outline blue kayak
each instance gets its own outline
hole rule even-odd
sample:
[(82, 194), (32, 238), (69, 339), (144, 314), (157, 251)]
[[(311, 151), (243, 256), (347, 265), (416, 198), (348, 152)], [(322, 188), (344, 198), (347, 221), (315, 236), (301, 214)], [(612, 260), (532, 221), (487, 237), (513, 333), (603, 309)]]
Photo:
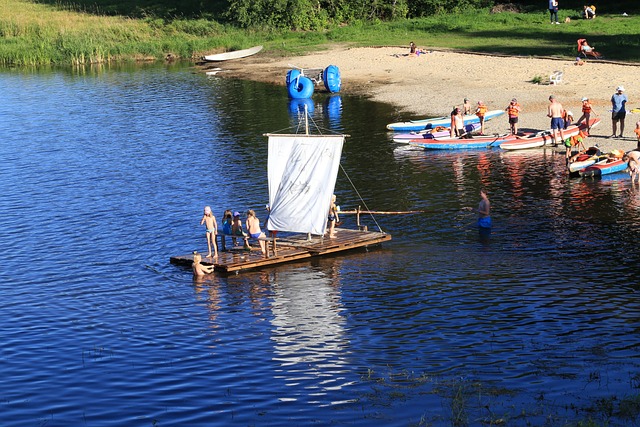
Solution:
[[(403, 122), (391, 123), (386, 126), (388, 130), (399, 132), (419, 131), (427, 129), (431, 129), (440, 126), (450, 127), (451, 121), (451, 117), (436, 117), (438, 118), (433, 118)], [(506, 113), (502, 110), (490, 110), (485, 115), (485, 121), (498, 117)], [(474, 114), (464, 116), (464, 124), (466, 125), (475, 123), (479, 123), (479, 117)]]

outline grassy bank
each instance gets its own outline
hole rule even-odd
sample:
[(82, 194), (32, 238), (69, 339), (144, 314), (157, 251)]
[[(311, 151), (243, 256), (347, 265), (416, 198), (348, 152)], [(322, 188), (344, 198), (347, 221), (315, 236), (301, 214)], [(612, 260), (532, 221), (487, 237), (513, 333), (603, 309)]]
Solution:
[(180, 58), (195, 59), (205, 54), (263, 44), (271, 54), (293, 55), (318, 48), (330, 43), (348, 43), (358, 45), (407, 45), (413, 39), (421, 48), (446, 48), (517, 55), (572, 57), (576, 55), (576, 39), (584, 37), (610, 60), (640, 62), (640, 36), (636, 30), (640, 25), (640, 17), (602, 16), (590, 21), (579, 19), (578, 11), (560, 11), (560, 19), (570, 17), (572, 22), (560, 25), (550, 25), (547, 10), (524, 13), (504, 13), (493, 14), (487, 11), (454, 15), (440, 15), (421, 19), (392, 22), (356, 23), (322, 32), (278, 32), (241, 30), (204, 19), (167, 21), (157, 18), (133, 19), (115, 16), (99, 16), (22, 0), (0, 0), (0, 66), (28, 66), (46, 64), (60, 64), (67, 65), (119, 61), (161, 60), (170, 55)]

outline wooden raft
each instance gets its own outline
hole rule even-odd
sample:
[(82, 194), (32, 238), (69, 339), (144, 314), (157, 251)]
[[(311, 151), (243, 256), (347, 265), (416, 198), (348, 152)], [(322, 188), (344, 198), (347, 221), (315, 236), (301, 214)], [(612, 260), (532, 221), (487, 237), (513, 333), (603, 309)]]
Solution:
[[(203, 253), (202, 264), (214, 266), (214, 271), (222, 273), (230, 273), (276, 265), (298, 260), (361, 248), (391, 240), (391, 235), (379, 232), (353, 230), (338, 228), (334, 238), (314, 236), (309, 240), (307, 234), (298, 234), (276, 238), (277, 251), (272, 249), (273, 239), (266, 242), (269, 249), (268, 257), (263, 256), (258, 245), (254, 241), (249, 252), (241, 246), (237, 246), (224, 252), (219, 251), (217, 259), (205, 258)], [(178, 265), (191, 266), (193, 261), (193, 254), (170, 257), (170, 263)], [(242, 239), (238, 238), (239, 242), (242, 245)]]

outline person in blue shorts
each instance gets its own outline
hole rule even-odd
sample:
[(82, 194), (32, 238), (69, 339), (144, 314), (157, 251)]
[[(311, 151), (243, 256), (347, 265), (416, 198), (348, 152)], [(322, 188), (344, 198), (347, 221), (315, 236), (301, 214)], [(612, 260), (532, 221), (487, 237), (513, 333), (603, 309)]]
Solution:
[[(548, 108), (548, 112), (547, 116), (551, 118), (551, 129), (553, 134), (554, 142), (556, 145), (560, 142), (564, 141), (563, 130), (565, 128), (564, 111), (563, 107), (556, 99), (554, 95), (550, 95), (549, 98), (550, 103)], [(557, 138), (558, 131), (560, 135), (560, 139)]]
[(490, 215), (490, 203), (488, 198), (485, 192), (481, 189), (480, 194), (481, 200), (479, 204), (477, 212), (479, 216), (478, 219), (478, 226), (482, 229), (489, 229), (492, 227), (492, 223)]
[[(612, 126), (613, 134), (610, 136), (613, 137), (622, 138), (624, 132), (626, 113), (626, 104), (628, 101), (626, 94), (624, 94), (624, 86), (618, 86), (614, 94), (611, 99), (612, 107)], [(620, 134), (616, 135), (617, 131), (617, 127), (618, 121), (620, 124)]]

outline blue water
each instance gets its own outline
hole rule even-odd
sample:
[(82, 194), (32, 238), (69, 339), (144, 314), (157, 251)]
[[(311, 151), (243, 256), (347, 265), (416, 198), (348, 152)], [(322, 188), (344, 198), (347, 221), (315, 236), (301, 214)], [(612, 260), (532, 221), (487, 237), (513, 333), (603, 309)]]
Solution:
[[(381, 211), (420, 210), (418, 215), (376, 215), (377, 224), (394, 238), (379, 248), (237, 275), (194, 280), (189, 270), (169, 264), (169, 257), (206, 249), (203, 227), (199, 225), (203, 205), (211, 205), (218, 219), (225, 209), (255, 209), (262, 218), (267, 199), (265, 133), (283, 130), (296, 123), (284, 87), (204, 75), (184, 65), (37, 71), (4, 70), (0, 75), (0, 216), (2, 267), (0, 275), (0, 426), (111, 426), (344, 425), (435, 426), (466, 425), (565, 425), (591, 419), (606, 425), (639, 425), (634, 411), (620, 412), (640, 391), (640, 300), (638, 280), (640, 221), (640, 189), (623, 173), (592, 181), (567, 177), (562, 154), (549, 149), (507, 153), (499, 150), (435, 153), (411, 150), (392, 142), (383, 125), (399, 120), (392, 107), (355, 97), (317, 92), (310, 104), (313, 119), (322, 127), (349, 134), (335, 193), (343, 210), (362, 206)], [(490, 236), (480, 236), (474, 225), (480, 187), (486, 189), (492, 202), (494, 227)]]

